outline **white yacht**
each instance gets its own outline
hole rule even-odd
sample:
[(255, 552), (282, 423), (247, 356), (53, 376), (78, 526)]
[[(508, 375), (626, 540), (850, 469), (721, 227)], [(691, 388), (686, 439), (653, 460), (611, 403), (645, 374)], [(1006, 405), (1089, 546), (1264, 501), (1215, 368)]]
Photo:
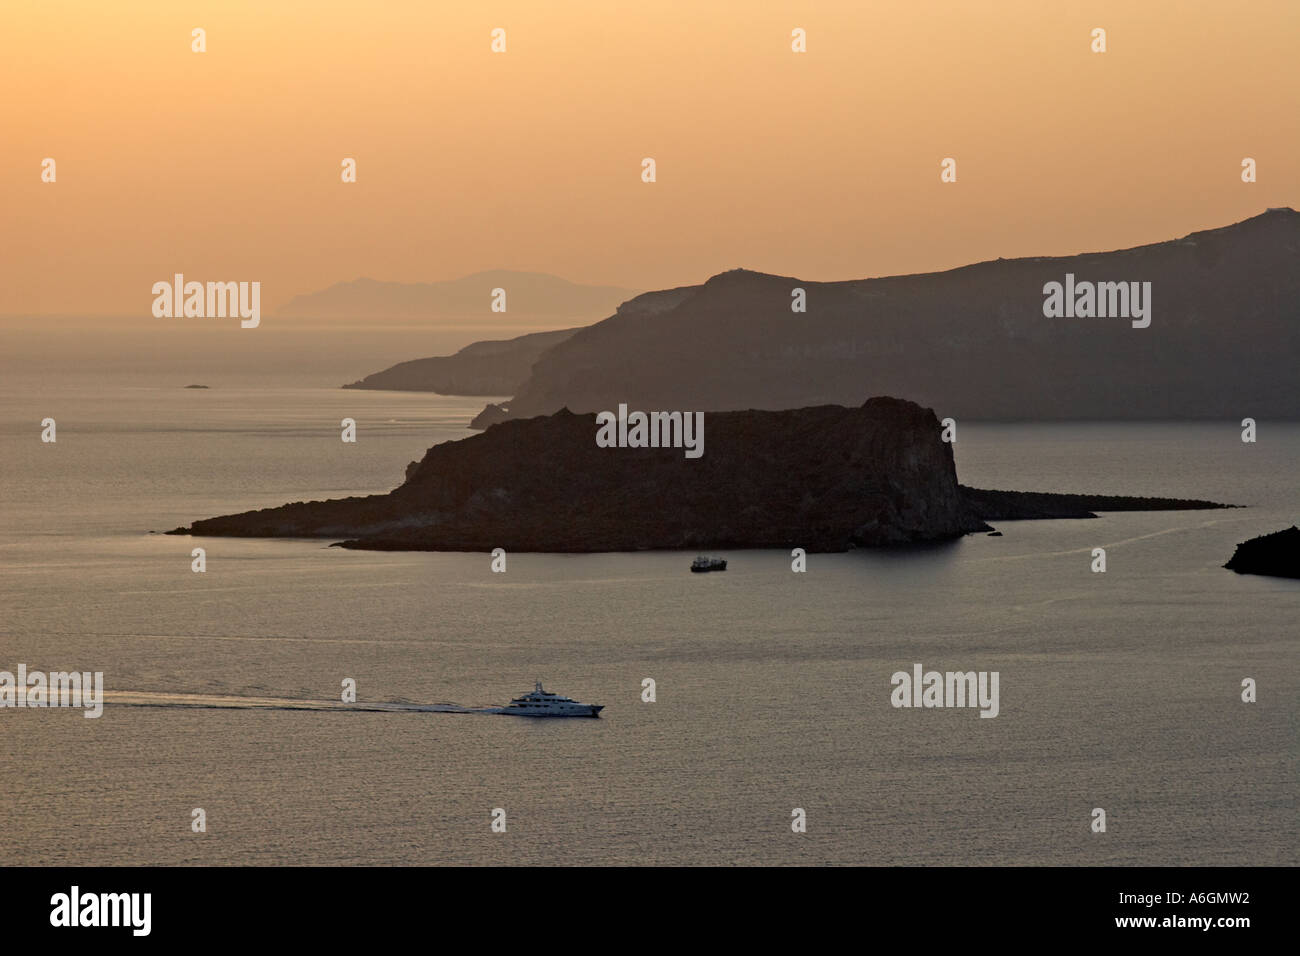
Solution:
[(545, 691), (540, 681), (535, 683), (535, 690), (512, 700), (509, 705), (496, 711), (497, 713), (528, 717), (598, 717), (604, 705), (590, 705), (577, 702), (570, 698)]

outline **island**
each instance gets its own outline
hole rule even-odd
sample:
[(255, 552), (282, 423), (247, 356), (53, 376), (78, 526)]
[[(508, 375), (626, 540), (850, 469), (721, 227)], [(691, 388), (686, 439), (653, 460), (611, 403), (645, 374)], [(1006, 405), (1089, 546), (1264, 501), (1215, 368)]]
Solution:
[[(1237, 223), (1127, 249), (985, 261), (938, 272), (825, 282), (743, 269), (723, 271), (698, 285), (642, 295), (621, 305), (615, 313), (541, 350), (517, 389), (509, 393), (509, 417), (526, 418), (556, 411), (595, 412), (623, 401), (640, 408), (669, 407), (706, 411), (741, 408), (788, 409), (827, 403), (855, 404), (868, 394), (904, 394), (959, 421), (1240, 420), (1248, 408), (1256, 420), (1300, 418), (1300, 389), (1289, 387), (1300, 351), (1300, 211), (1277, 207)], [(1044, 316), (1044, 287), (1069, 275), (1083, 281), (1140, 276), (1156, 290), (1150, 328), (1136, 329), (1126, 317), (1062, 320)], [(806, 294), (806, 311), (792, 319), (793, 294)], [(1089, 369), (1104, 370), (1104, 387), (1080, 373)]]
[(1223, 566), (1238, 573), (1293, 578), (1300, 578), (1300, 530), (1294, 525), (1287, 529), (1254, 538), (1237, 545), (1233, 557)]
[(604, 448), (596, 446), (597, 417), (561, 410), (553, 415), (505, 421), (467, 439), (436, 444), (407, 468), (405, 482), (387, 494), (307, 502), (198, 520), (169, 534), (257, 537), (334, 538), (345, 548), (384, 550), (592, 552), (658, 549), (795, 548), (818, 553), (943, 541), (990, 529), (987, 520), (1033, 517), (1093, 518), (1087, 506), (1173, 509), (1223, 507), (1211, 502), (978, 491), (958, 484), (951, 445), (941, 440), (941, 426), (932, 410), (898, 398), (876, 397), (855, 408), (827, 405), (780, 411), (751, 410), (707, 413), (703, 457), (687, 459), (680, 448)]
[(533, 365), (543, 352), (572, 335), (577, 329), (564, 329), (555, 331), (535, 332), (507, 340), (488, 340), (472, 343), (451, 356), (439, 356), (403, 362), (344, 386), (351, 389), (426, 391), (447, 395), (499, 396), (513, 394), (527, 378)]

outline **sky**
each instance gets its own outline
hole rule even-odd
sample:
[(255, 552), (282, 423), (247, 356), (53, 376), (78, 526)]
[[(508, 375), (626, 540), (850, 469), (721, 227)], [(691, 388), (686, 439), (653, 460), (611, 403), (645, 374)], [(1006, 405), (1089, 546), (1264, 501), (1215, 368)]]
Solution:
[[(1059, 255), (1151, 243), (1242, 220), (1273, 206), (1300, 207), (1300, 2), (1187, 0), (935, 2), (928, 0), (525, 2), (186, 0), (5, 0), (0, 6), (0, 314), (150, 314), (152, 284), (180, 272), (195, 280), (260, 281), (267, 313), (297, 295), (358, 277), (428, 282), (495, 268), (547, 272), (579, 282), (651, 289), (691, 284), (735, 266), (820, 281), (938, 270), (1002, 256)], [(940, 160), (956, 159), (957, 182), (940, 182)], [(1258, 182), (1241, 182), (1242, 158), (1256, 159)], [(343, 158), (356, 159), (357, 182), (340, 181)], [(191, 51), (193, 28), (206, 30), (206, 53)], [(40, 181), (45, 157), (56, 160), (56, 183)], [(1093, 53), (1092, 30), (1106, 29), (1107, 52)], [(807, 53), (791, 51), (793, 29), (805, 29)], [(506, 52), (492, 53), (492, 29), (505, 29)], [(642, 182), (643, 158), (656, 160), (656, 182)]]

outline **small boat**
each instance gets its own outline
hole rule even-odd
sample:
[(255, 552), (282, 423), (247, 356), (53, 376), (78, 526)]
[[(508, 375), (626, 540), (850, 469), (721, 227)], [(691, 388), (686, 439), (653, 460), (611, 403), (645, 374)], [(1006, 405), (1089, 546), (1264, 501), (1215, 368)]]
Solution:
[(698, 556), (693, 562), (690, 568), (692, 572), (725, 571), (727, 568), (727, 560), (718, 558), (711, 558), (704, 556)]
[(501, 714), (530, 717), (598, 717), (604, 705), (589, 705), (578, 702), (570, 698), (545, 691), (540, 681), (535, 683), (535, 690), (512, 700), (508, 706), (494, 711)]

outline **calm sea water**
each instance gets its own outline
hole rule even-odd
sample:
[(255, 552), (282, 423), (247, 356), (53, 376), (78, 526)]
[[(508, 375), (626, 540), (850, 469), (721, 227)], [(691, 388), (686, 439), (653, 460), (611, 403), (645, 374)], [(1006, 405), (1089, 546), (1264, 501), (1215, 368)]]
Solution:
[[(1242, 445), (1236, 424), (959, 426), (958, 467), (962, 481), (982, 487), (1206, 497), (1250, 506), (1247, 510), (1105, 515), (1094, 521), (1003, 523), (1004, 538), (977, 536), (917, 551), (812, 555), (800, 576), (780, 551), (733, 551), (726, 574), (690, 575), (688, 554), (510, 555), (507, 574), (491, 574), (487, 554), (349, 553), (318, 542), (179, 538), (149, 534), (211, 515), (294, 500), (388, 491), (431, 443), (459, 438), (484, 400), (345, 391), (251, 376), (206, 390), (183, 390), (184, 374), (152, 375), (143, 367), (90, 378), (61, 368), (0, 379), (0, 669), (103, 670), (110, 701), (98, 721), (73, 710), (0, 710), (0, 827), (11, 862), (50, 864), (726, 864), (1297, 864), (1297, 583), (1222, 571), (1237, 542), (1296, 522), (1300, 426), (1261, 422), (1258, 445)], [(278, 709), (271, 700), (334, 702), (350, 676), (364, 701), (500, 704), (542, 679), (549, 689), (607, 706), (600, 720), (532, 721), (483, 715)], [(1001, 715), (990, 721), (973, 710), (893, 710), (889, 675), (918, 661), (930, 669), (999, 671)], [(338, 440), (343, 416), (359, 422), (357, 445)], [(41, 444), (39, 422), (57, 418), (58, 444)], [(1107, 548), (1108, 573), (1090, 573), (1092, 547)], [(207, 573), (190, 572), (190, 548), (207, 548)], [(1258, 680), (1259, 703), (1240, 702), (1242, 678)], [(1106, 808), (1108, 833), (1089, 832), (1092, 808)], [(807, 810), (808, 833), (790, 832), (794, 807)], [(657, 703), (640, 702), (643, 678), (657, 681)], [(194, 807), (207, 811), (207, 833), (190, 832)], [(489, 829), (496, 807), (507, 812), (506, 834)]]

